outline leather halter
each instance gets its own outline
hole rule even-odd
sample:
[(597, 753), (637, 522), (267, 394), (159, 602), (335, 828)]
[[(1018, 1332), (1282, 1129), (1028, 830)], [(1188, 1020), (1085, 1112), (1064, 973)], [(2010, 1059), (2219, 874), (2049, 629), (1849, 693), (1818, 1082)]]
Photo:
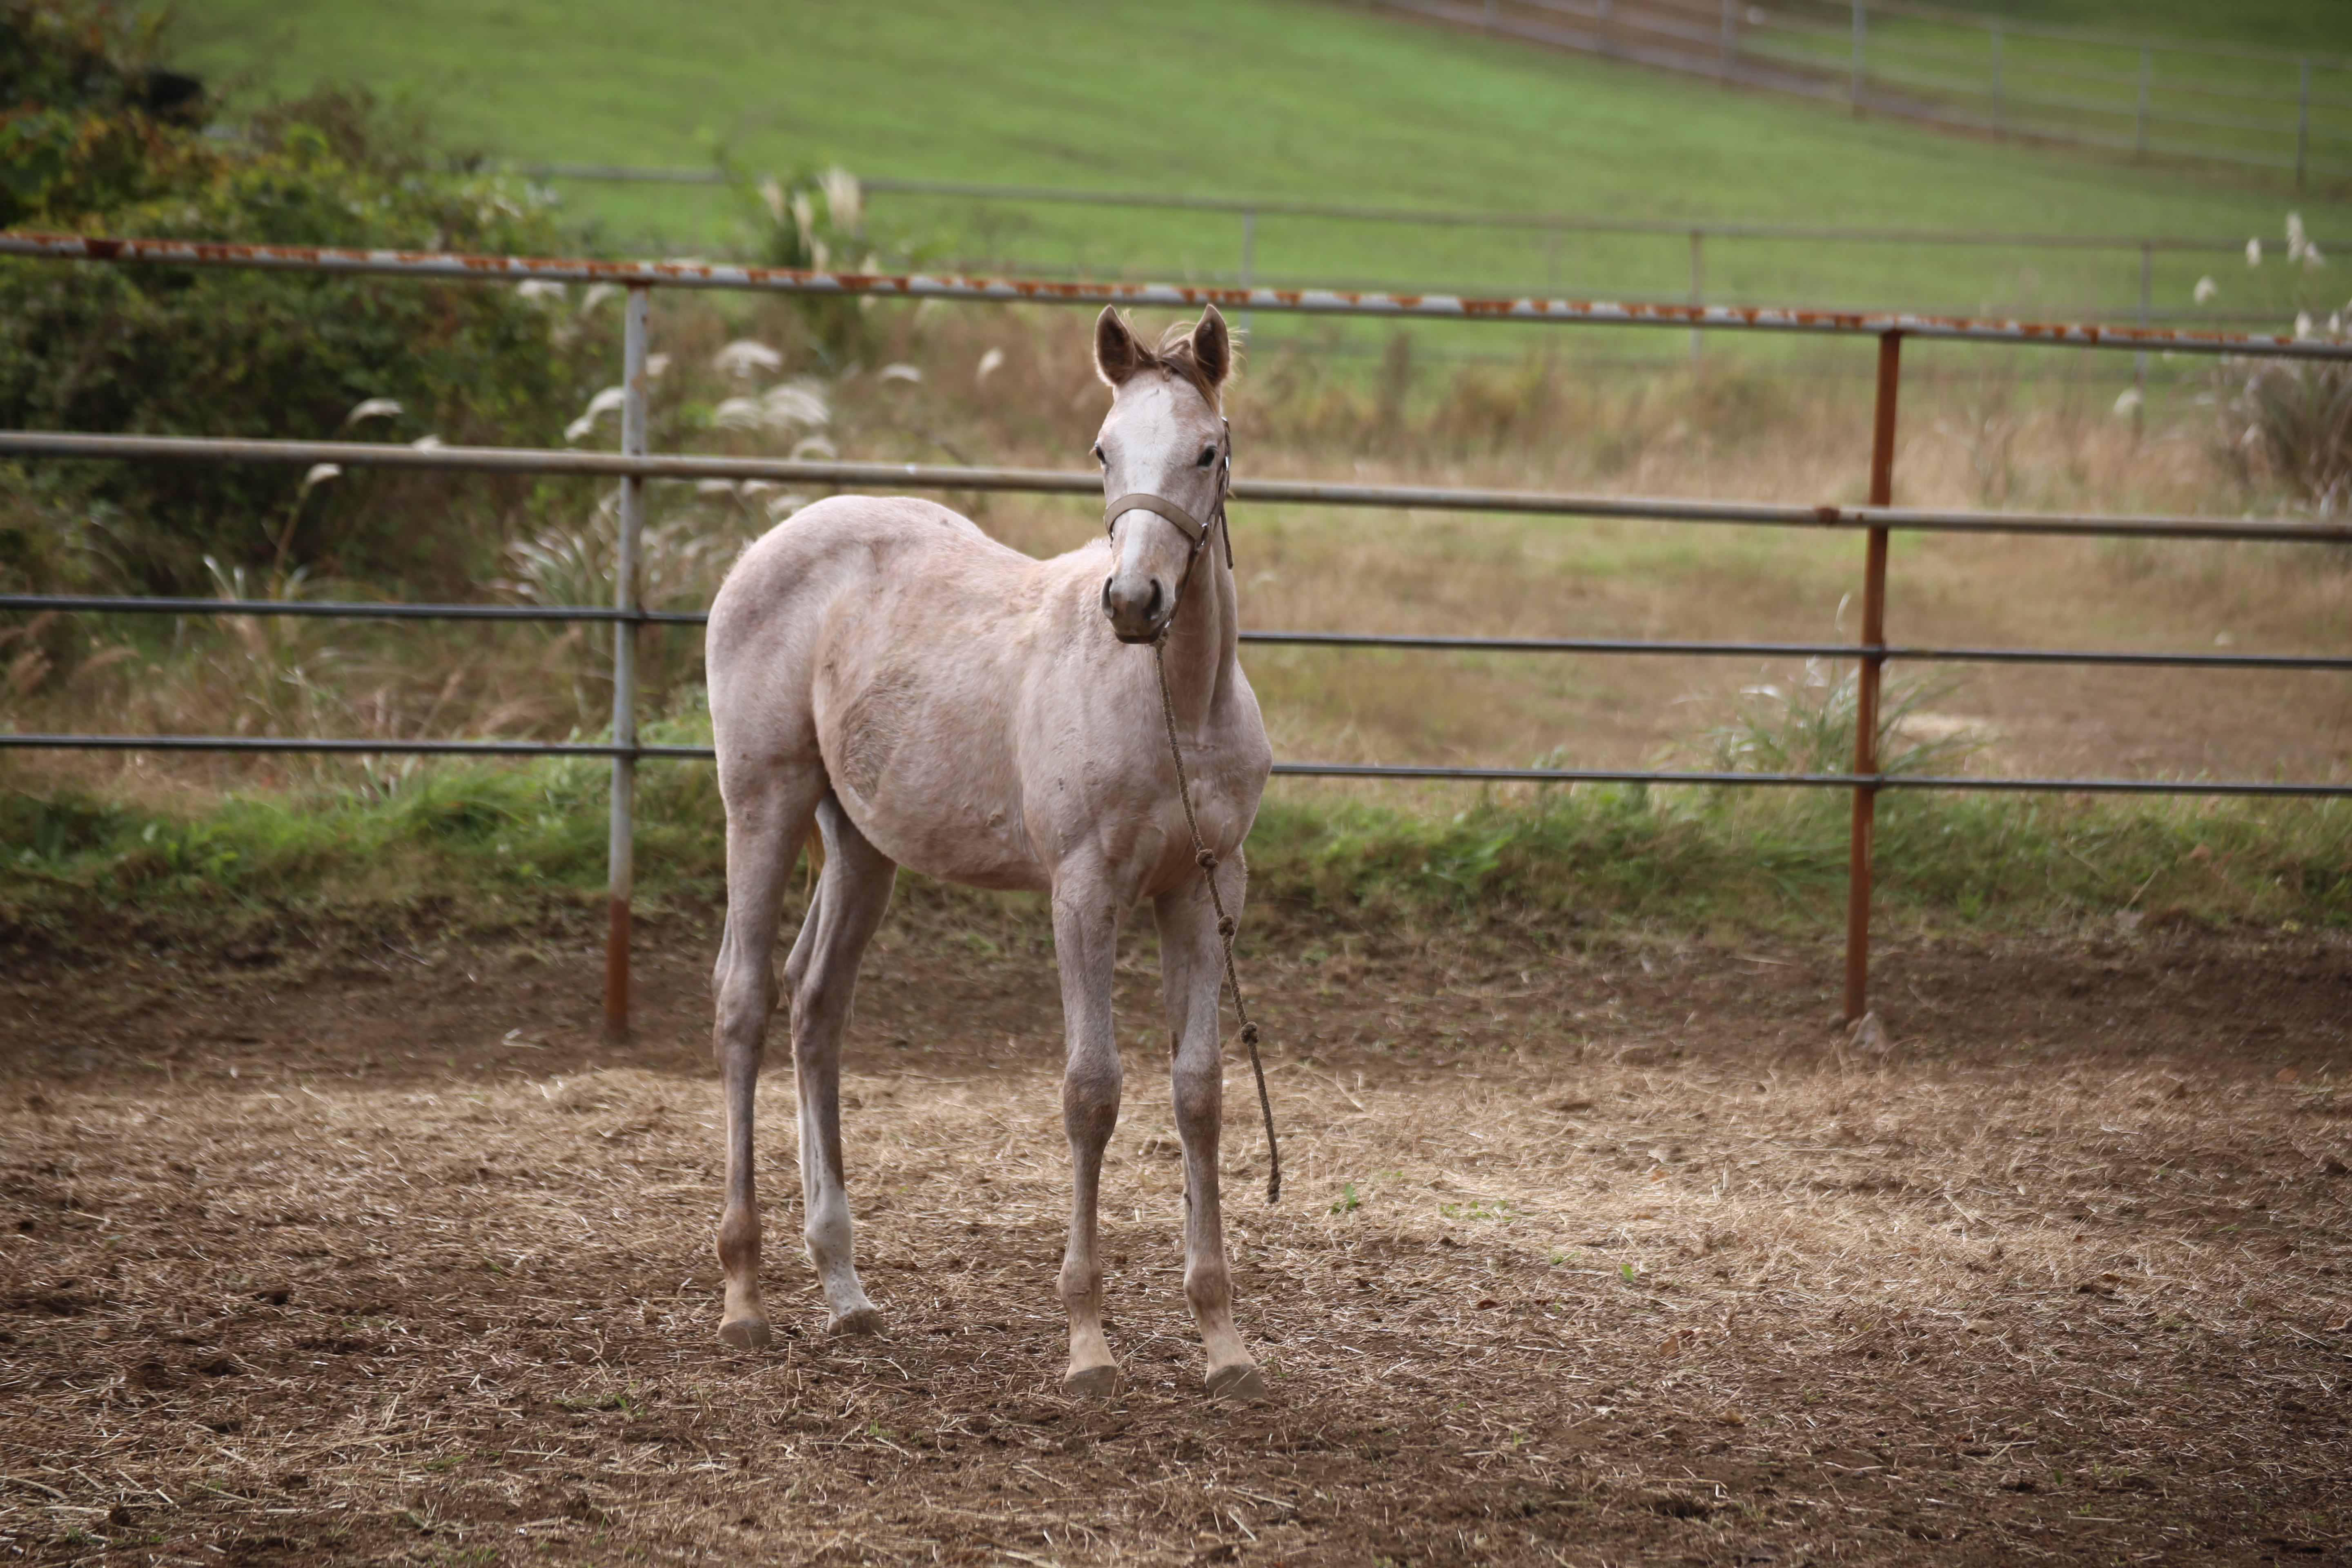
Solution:
[(1223, 531), (1227, 569), (1233, 569), (1234, 560), (1226, 505), (1232, 480), (1232, 439), (1229, 420), (1221, 419), (1217, 486), (1213, 510), (1205, 522), (1177, 503), (1147, 491), (1124, 495), (1108, 504), (1105, 514), (1106, 534), (1111, 534), (1119, 517), (1131, 510), (1148, 510), (1175, 524), (1190, 542), (1191, 549), (1183, 576), (1175, 587), (1168, 615), (1162, 622), (1162, 635), (1172, 626), (1195, 563), (1206, 548), (1213, 531)]

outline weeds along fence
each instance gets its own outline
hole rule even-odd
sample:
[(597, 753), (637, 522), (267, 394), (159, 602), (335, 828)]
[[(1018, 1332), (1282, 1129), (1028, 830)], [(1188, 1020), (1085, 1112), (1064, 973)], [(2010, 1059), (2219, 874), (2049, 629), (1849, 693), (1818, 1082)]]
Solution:
[[(1868, 504), (1856, 508), (1239, 479), (1236, 501), (1505, 513), (1828, 530), (1862, 535), (1862, 623), (1857, 644), (1512, 638), (1265, 630), (1241, 634), (1251, 644), (1523, 653), (1845, 658), (1856, 660), (1856, 751), (1850, 773), (1805, 773), (1276, 762), (1278, 775), (1559, 784), (1593, 783), (1835, 789), (1852, 794), (1843, 1007), (1850, 1019), (1866, 1011), (1873, 845), (1878, 794), (1901, 789), (2263, 796), (2352, 796), (2352, 783), (1916, 775), (1885, 772), (1877, 752), (1882, 671), (1889, 661), (2126, 666), (2152, 668), (2352, 670), (2352, 657), (2124, 652), (2087, 648), (1937, 647), (1889, 644), (1884, 616), (1891, 533), (1903, 531), (2329, 544), (2352, 543), (2352, 525), (2204, 518), (1897, 509), (1890, 505), (1904, 340), (2204, 353), (2352, 363), (2352, 343), (2297, 338), (1907, 315), (1117, 283), (927, 275), (879, 276), (682, 263), (609, 262), (0, 234), (0, 254), (64, 262), (380, 274), (469, 283), (605, 283), (626, 289), (619, 452), (3, 431), (0, 454), (23, 458), (246, 462), (601, 477), (620, 483), (612, 605), (382, 604), (0, 595), (0, 611), (603, 622), (623, 626), (702, 623), (704, 615), (645, 610), (636, 583), (646, 483), (652, 479), (780, 480), (802, 486), (1100, 495), (1097, 473), (993, 468), (730, 458), (646, 451), (647, 310), (654, 288), (714, 289), (885, 300), (1224, 310), (1398, 320), (1786, 332), (1875, 339), (1877, 353)], [(712, 759), (710, 748), (641, 744), (636, 736), (635, 636), (615, 635), (612, 733), (603, 742), (0, 733), (0, 747), (101, 750), (590, 756), (612, 759), (604, 1019), (616, 1036), (628, 1026), (635, 767), (641, 760)]]
[[(1234, 267), (1212, 269), (1205, 281), (1244, 288), (1288, 286), (1300, 280), (1260, 268), (1260, 243), (1274, 224), (1334, 224), (1482, 235), (1487, 256), (1516, 248), (1528, 286), (1556, 296), (1575, 259), (1567, 248), (1577, 239), (1622, 239), (1649, 243), (1662, 277), (1679, 273), (1684, 289), (1647, 290), (1652, 297), (1696, 306), (1710, 303), (1709, 267), (1720, 279), (1726, 250), (1737, 247), (1744, 258), (1773, 247), (1809, 261), (1821, 247), (1937, 253), (1969, 249), (2051, 259), (2060, 255), (2115, 258), (2114, 280), (2126, 286), (2123, 298), (2066, 306), (2063, 315), (2127, 315), (2135, 323), (2220, 327), (2276, 321), (2278, 312), (2158, 303), (2159, 258), (2244, 255), (2248, 237), (1929, 229), (1710, 220), (1647, 220), (1559, 212), (1496, 212), (1286, 200), (1262, 196), (1074, 188), (877, 176), (857, 181), (862, 206), (876, 199), (970, 202), (981, 209), (1049, 206), (1200, 214), (1231, 221)], [(693, 186), (723, 184), (730, 176), (715, 169), (559, 163), (511, 164), (512, 172), (534, 181)], [(1315, 285), (1422, 292), (1428, 279), (1335, 280), (1325, 273)], [(1080, 277), (1079, 267), (1025, 258), (1012, 268), (1033, 277)], [(1716, 304), (1782, 306), (1790, 302), (1727, 293), (1718, 284), (1711, 298)], [(2194, 275), (2163, 279), (2173, 298), (2189, 298)], [(1914, 300), (1910, 307), (1961, 315), (1979, 306), (1945, 311)], [(2340, 247), (2335, 240), (2315, 236), (2313, 242), (2330, 253)], [(1693, 359), (1702, 353), (1702, 334), (1691, 335)], [(991, 258), (976, 264), (986, 271), (1006, 265)], [(945, 264), (971, 269), (969, 258)]]
[(2298, 187), (2311, 176), (2352, 174), (2352, 60), (2339, 55), (2126, 34), (2042, 24), (1902, 0), (1372, 0), (1372, 4), (1503, 37), (1846, 105), (1853, 114), (1880, 114), (1990, 134), (2092, 146), (2134, 155), (2291, 171)]

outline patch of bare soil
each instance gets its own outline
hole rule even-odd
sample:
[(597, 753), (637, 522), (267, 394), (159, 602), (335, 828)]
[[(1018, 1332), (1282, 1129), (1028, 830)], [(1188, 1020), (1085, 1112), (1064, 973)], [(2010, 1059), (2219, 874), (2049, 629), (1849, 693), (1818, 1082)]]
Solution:
[(20, 952), (0, 1014), (0, 1552), (38, 1563), (2227, 1563), (2344, 1561), (2352, 1539), (2352, 946), (2338, 937), (2147, 931), (2107, 942), (1913, 944), (1882, 955), (1875, 980), (1892, 1045), (1873, 1051), (1831, 1030), (1832, 951), (1593, 942), (1522, 928), (1434, 938), (1296, 929), (1245, 958), (1269, 1026), (1287, 1194), (1270, 1211), (1244, 1068), (1230, 1081), (1226, 1196), (1244, 1329), (1276, 1372), (1271, 1405), (1211, 1405), (1180, 1290), (1178, 1187), (1147, 941), (1133, 939), (1119, 977), (1130, 1094), (1105, 1184), (1112, 1333), (1127, 1387), (1103, 1405), (1058, 1395), (1064, 1327), (1052, 1290), (1066, 1202), (1051, 960), (1022, 934), (910, 911), (875, 947), (853, 1042), (847, 1127), (866, 1280), (891, 1320), (885, 1340), (828, 1340), (796, 1233), (790, 1075), (771, 1074), (761, 1110), (776, 1351), (738, 1354), (716, 1342), (717, 1089), (703, 1058), (707, 929), (679, 918), (647, 931), (637, 1042), (597, 1043), (591, 933), (562, 921), (493, 950), (445, 937), (210, 953), (124, 940), (102, 963)]

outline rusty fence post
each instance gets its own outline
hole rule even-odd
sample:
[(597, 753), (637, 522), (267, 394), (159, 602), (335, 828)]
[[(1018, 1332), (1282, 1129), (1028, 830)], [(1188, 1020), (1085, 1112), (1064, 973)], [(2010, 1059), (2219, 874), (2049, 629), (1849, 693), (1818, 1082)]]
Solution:
[[(630, 953), (634, 875), (634, 818), (637, 624), (625, 620), (614, 622), (613, 741), (622, 751), (613, 758), (608, 866), (608, 923), (605, 961), (604, 1029), (608, 1039), (625, 1039), (629, 1032), (631, 965)], [(631, 284), (625, 301), (621, 450), (625, 456), (643, 456), (646, 449), (646, 339), (650, 288), (644, 284)], [(639, 546), (644, 515), (645, 478), (633, 474), (623, 479), (620, 489), (614, 578), (614, 605), (624, 613), (638, 609)]]
[[(1885, 597), (1889, 534), (1884, 526), (1872, 526), (1867, 533), (1861, 650), (1858, 654), (1854, 773), (1868, 779), (1878, 773), (1877, 733), (1885, 643)], [(1866, 1013), (1870, 915), (1876, 786), (1860, 783), (1853, 791), (1850, 847), (1848, 919), (1843, 1016), (1851, 1023)], [(1900, 368), (1900, 332), (1886, 332), (1879, 340), (1868, 505), (1877, 509), (1890, 506)]]

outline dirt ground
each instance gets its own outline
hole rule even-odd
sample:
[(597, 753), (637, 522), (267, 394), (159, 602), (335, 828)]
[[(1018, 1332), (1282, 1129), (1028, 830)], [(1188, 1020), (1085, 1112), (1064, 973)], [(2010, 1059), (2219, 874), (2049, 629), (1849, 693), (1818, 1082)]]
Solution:
[(645, 930), (636, 1042), (596, 1041), (593, 932), (574, 919), (491, 943), (435, 932), (194, 947), (127, 925), (105, 946), (59, 954), (16, 932), (0, 1016), (0, 1554), (38, 1563), (1205, 1563), (1396, 1564), (2352, 1562), (2352, 943), (2340, 936), (2146, 929), (2042, 943), (1910, 940), (1882, 952), (1874, 979), (1890, 1048), (1845, 1041), (1830, 1025), (1837, 955), (1825, 946), (1724, 947), (1513, 926), (1424, 937), (1255, 919), (1245, 968), (1267, 1021), (1286, 1192), (1273, 1210), (1244, 1066), (1229, 1080), (1226, 1192), (1244, 1327), (1276, 1373), (1272, 1404), (1211, 1405), (1178, 1285), (1180, 1206), (1147, 938), (1134, 936), (1119, 978), (1129, 1098), (1105, 1184), (1112, 1334), (1128, 1382), (1107, 1405), (1061, 1398), (1062, 1320), (1051, 1293), (1066, 1202), (1053, 975), (1031, 922), (912, 903), (869, 956), (850, 1063), (848, 1134), (865, 1279), (891, 1320), (887, 1339), (827, 1341), (797, 1234), (789, 1074), (763, 1090), (772, 1352), (730, 1352), (716, 1342), (717, 1089), (704, 1058), (708, 921), (675, 915)]

